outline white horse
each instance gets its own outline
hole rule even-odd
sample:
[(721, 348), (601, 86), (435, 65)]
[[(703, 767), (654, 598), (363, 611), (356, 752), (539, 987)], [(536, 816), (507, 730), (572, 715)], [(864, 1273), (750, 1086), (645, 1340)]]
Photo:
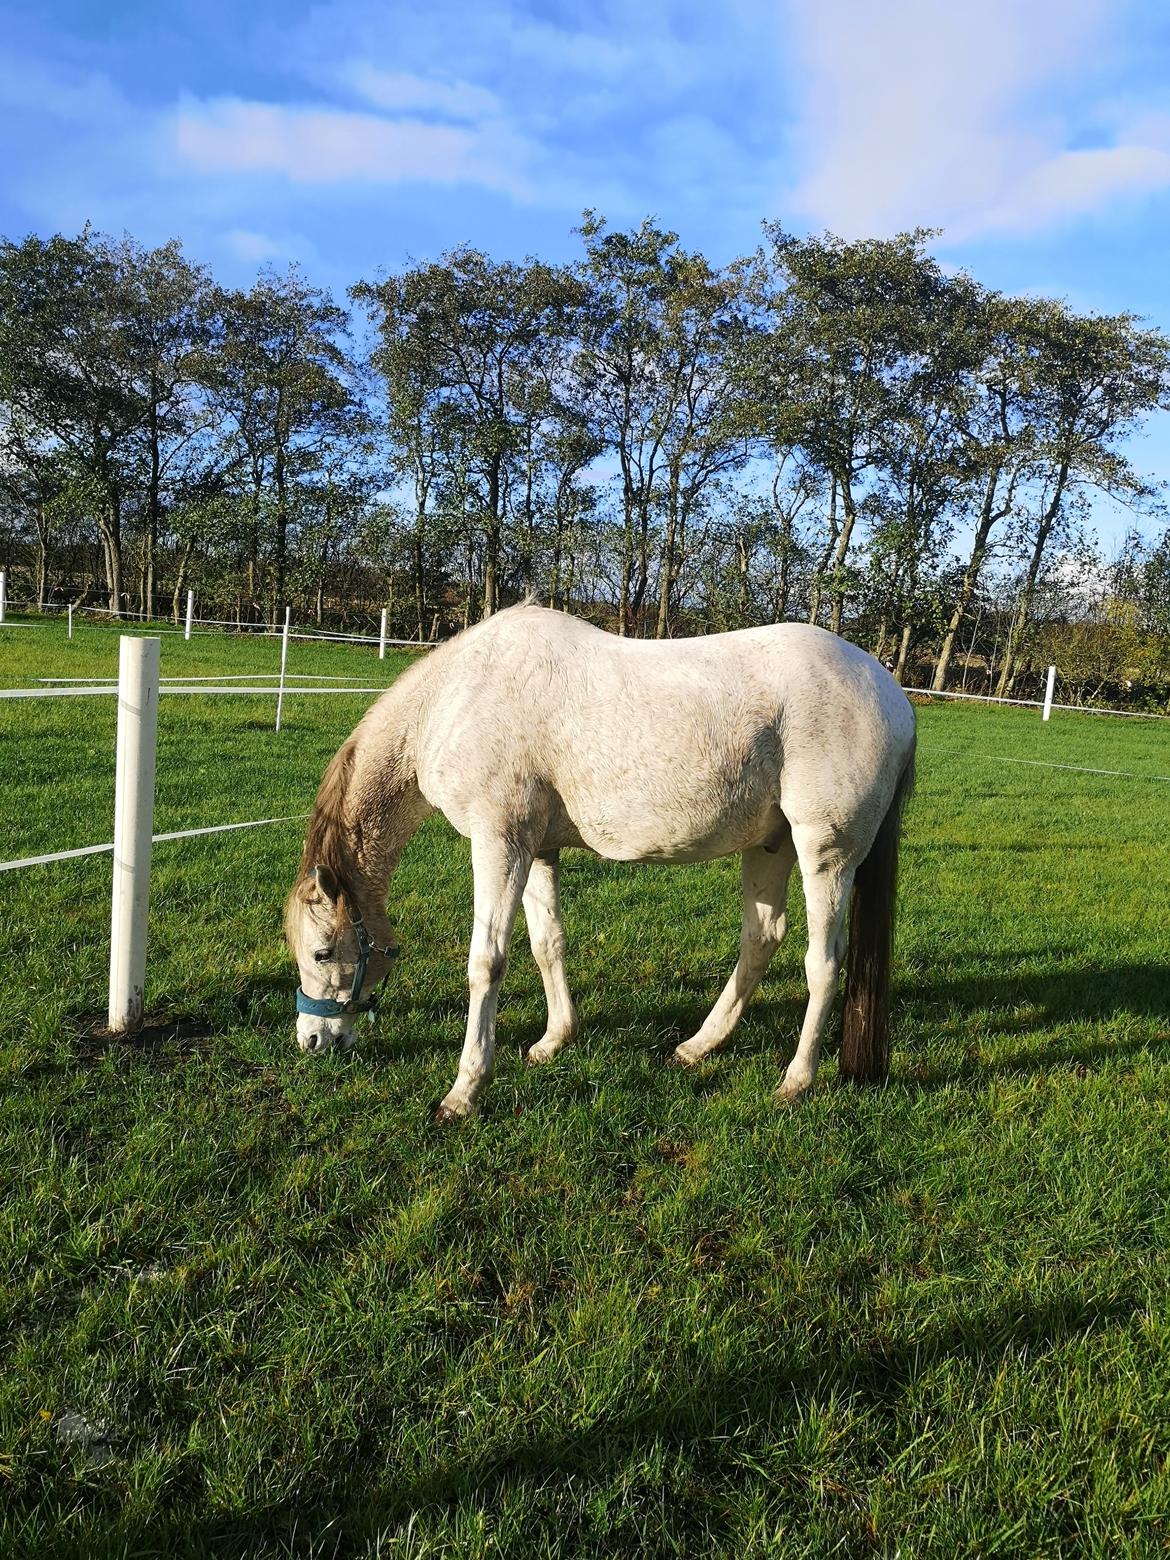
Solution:
[(892, 677), (867, 653), (818, 627), (784, 624), (694, 639), (652, 642), (619, 638), (563, 614), (524, 604), (467, 630), (406, 670), (375, 704), (332, 760), (321, 785), (286, 918), (287, 941), (299, 967), (297, 1039), (312, 1054), (353, 1043), (355, 1017), (374, 1004), (368, 989), (388, 972), (398, 948), (385, 910), (389, 880), (407, 841), (435, 809), (472, 843), (474, 918), (469, 961), (470, 1009), (458, 1076), (435, 1115), (447, 1121), (473, 1114), (492, 1075), (497, 999), (517, 910), (522, 905), (548, 1004), (548, 1029), (526, 1054), (531, 1063), (549, 1062), (577, 1033), (578, 1022), (566, 980), (558, 891), (559, 849), (582, 846), (607, 859), (671, 863), (742, 854), (743, 920), (738, 964), (701, 1029), (673, 1053), (681, 1065), (694, 1065), (726, 1044), (786, 930), (786, 891), (794, 862), (802, 872), (810, 937), (805, 962), (809, 1000), (797, 1048), (776, 1097), (794, 1103), (811, 1087), (850, 927), (841, 1071), (847, 1077), (882, 1077), (886, 1072), (888, 992), (901, 809), (913, 779), (914, 712)]

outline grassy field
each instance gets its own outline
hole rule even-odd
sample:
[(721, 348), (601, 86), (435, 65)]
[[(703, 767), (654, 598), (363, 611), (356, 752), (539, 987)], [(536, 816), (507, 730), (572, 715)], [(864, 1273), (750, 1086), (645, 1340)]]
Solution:
[[(526, 1070), (518, 1053), (543, 1030), (539, 976), (518, 938), (501, 1008), (499, 1071), (478, 1124), (437, 1133), (425, 1110), (452, 1081), (462, 1028), (471, 878), (466, 844), (432, 820), (407, 852), (392, 898), (404, 956), (382, 1016), (350, 1056), (300, 1057), (279, 914), (299, 854), (300, 824), (155, 847), (147, 1005), (172, 1023), (145, 1043), (102, 1040), (91, 1019), (105, 1010), (109, 858), (0, 875), (0, 1553), (7, 1556), (1142, 1556), (1165, 1553), (1170, 1532), (1170, 908), (1170, 725), (940, 705), (920, 709), (920, 779), (905, 838), (892, 1078), (880, 1091), (838, 1087), (832, 1043), (814, 1097), (787, 1115), (768, 1099), (793, 1043), (803, 1002), (801, 913), (732, 1049), (693, 1077), (661, 1065), (668, 1048), (694, 1031), (731, 967), (737, 942), (737, 863), (665, 870), (565, 859), (565, 915), (583, 1040), (547, 1070)], [(323, 767), (369, 699), (291, 699), (279, 737), (268, 699), (163, 699), (155, 830), (306, 811)], [(111, 838), (113, 700), (0, 703), (0, 859)], [(72, 644), (56, 629), (0, 630), (0, 685), (114, 672), (116, 635), (82, 627)], [(273, 642), (165, 638), (163, 673), (272, 670)], [(389, 679), (399, 664), (341, 647), (295, 647), (294, 670)], [(1129, 771), (1138, 778), (1085, 774), (1008, 759)]]

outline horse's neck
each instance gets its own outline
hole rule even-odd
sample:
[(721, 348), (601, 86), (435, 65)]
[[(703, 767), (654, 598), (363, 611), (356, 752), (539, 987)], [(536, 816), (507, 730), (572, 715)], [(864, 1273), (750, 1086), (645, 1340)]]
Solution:
[(431, 810), (418, 789), (415, 750), (414, 700), (405, 697), (388, 706), (384, 716), (361, 731), (355, 749), (346, 810), (353, 831), (358, 877), (354, 887), (360, 898), (363, 917), (375, 921), (383, 918), (390, 879), (407, 844)]

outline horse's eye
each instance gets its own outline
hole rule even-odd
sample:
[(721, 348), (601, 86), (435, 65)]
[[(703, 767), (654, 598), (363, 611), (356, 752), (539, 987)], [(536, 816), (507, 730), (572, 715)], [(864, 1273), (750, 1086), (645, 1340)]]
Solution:
[(332, 950), (328, 949), (316, 950), (314, 954), (314, 958), (316, 962), (321, 963), (328, 961), (332, 956)]

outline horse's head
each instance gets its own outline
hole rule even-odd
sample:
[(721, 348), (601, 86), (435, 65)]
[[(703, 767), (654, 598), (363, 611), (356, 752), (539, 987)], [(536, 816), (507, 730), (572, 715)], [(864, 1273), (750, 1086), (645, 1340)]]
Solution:
[(286, 938), (302, 979), (297, 994), (296, 1040), (303, 1051), (317, 1055), (334, 1048), (348, 1049), (354, 1044), (354, 1023), (360, 1013), (374, 1014), (381, 986), (399, 952), (393, 941), (375, 941), (361, 916), (357, 901), (328, 866), (318, 865), (303, 873), (288, 900), (285, 915)]

